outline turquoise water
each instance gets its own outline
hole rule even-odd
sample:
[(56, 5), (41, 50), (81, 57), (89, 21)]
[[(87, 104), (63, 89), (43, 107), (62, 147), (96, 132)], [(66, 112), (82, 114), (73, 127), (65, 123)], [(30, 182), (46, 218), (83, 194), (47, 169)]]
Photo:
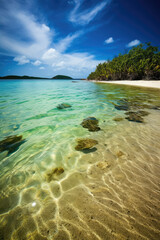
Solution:
[[(5, 80), (0, 82), (0, 141), (9, 136), (16, 135), (22, 135), (25, 141), (19, 147), (16, 151), (10, 154), (6, 151), (0, 152), (0, 186), (1, 192), (0, 205), (1, 223), (3, 227), (1, 231), (0, 239), (54, 239), (90, 239), (114, 239), (108, 234), (108, 238), (102, 236), (96, 232), (94, 236), (85, 235), (82, 237), (71, 237), (69, 233), (75, 233), (76, 229), (61, 228), (60, 219), (66, 218), (60, 213), (65, 201), (74, 201), (75, 197), (68, 199), (65, 194), (84, 183), (85, 192), (90, 192), (89, 188), (99, 176), (99, 171), (93, 178), (87, 175), (90, 168), (101, 161), (115, 161), (117, 152), (123, 149), (124, 156), (127, 158), (131, 152), (127, 154), (128, 149), (132, 149), (137, 145), (134, 151), (138, 150), (142, 160), (150, 159), (158, 159), (159, 147), (157, 139), (157, 135), (159, 112), (158, 108), (160, 105), (160, 90), (122, 86), (117, 86), (110, 84), (99, 84), (80, 80), (75, 83), (70, 80)], [(146, 123), (136, 123), (130, 122), (125, 119), (121, 122), (117, 122), (112, 119), (115, 117), (120, 117), (125, 118), (125, 111), (118, 111), (113, 104), (117, 104), (121, 99), (128, 99), (139, 104), (146, 104), (151, 107), (147, 110), (151, 114), (146, 118)], [(76, 142), (77, 138), (85, 138), (88, 137), (98, 140), (97, 151), (86, 154), (75, 150)], [(102, 130), (98, 132), (90, 132), (79, 124), (87, 117), (96, 117), (99, 121), (99, 125)], [(49, 183), (46, 180), (46, 175), (52, 168), (61, 167), (64, 169), (64, 173)], [(57, 104), (66, 103), (71, 104), (72, 108), (61, 109), (57, 109)], [(148, 150), (149, 140), (152, 145), (156, 140), (157, 144), (154, 150)], [(14, 216), (14, 222), (21, 222), (24, 229), (10, 221)], [(120, 239), (123, 234), (120, 228), (116, 239)], [(77, 214), (83, 215), (76, 204), (75, 207)], [(31, 224), (26, 225), (26, 221), (33, 222), (34, 228)], [(49, 229), (47, 234), (45, 223), (47, 223)], [(107, 162), (104, 169), (111, 165), (113, 165)], [(135, 152), (129, 158), (134, 159)], [(53, 211), (54, 212), (52, 218), (49, 213)], [(141, 141), (137, 138), (142, 134)], [(142, 234), (145, 240), (146, 233), (144, 229), (145, 234)], [(148, 134), (151, 134), (150, 141), (148, 138)], [(91, 232), (95, 230), (92, 226)], [(136, 219), (141, 219), (138, 215)], [(40, 215), (43, 221), (40, 221)], [(137, 159), (141, 159), (138, 155)], [(63, 204), (59, 203), (63, 200)], [(87, 234), (90, 234), (89, 229)], [(140, 150), (137, 149), (141, 146)]]

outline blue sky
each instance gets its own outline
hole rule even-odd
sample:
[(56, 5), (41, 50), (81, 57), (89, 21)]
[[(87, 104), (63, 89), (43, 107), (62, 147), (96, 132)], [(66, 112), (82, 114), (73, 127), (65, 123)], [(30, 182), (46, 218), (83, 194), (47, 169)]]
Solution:
[(124, 53), (141, 42), (152, 42), (152, 44), (159, 47), (160, 43), (160, 19), (159, 14), (160, 4), (160, 0), (79, 0), (0, 0), (0, 76), (9, 75), (25, 75), (45, 77), (51, 77), (60, 74), (68, 75), (77, 78), (86, 77), (92, 71), (94, 71), (97, 64), (112, 58), (120, 53)]

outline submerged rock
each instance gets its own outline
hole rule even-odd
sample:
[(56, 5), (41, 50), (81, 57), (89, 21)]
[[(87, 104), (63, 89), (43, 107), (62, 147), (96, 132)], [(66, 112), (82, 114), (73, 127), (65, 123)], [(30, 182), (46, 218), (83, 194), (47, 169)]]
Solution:
[(56, 177), (60, 175), (64, 172), (64, 169), (61, 167), (58, 167), (54, 168), (49, 172), (46, 174), (46, 178), (47, 182), (51, 182), (52, 180), (56, 180)]
[(88, 130), (93, 132), (101, 130), (99, 126), (98, 125), (98, 120), (96, 118), (92, 117), (87, 117), (89, 118), (84, 119), (81, 124), (83, 128), (87, 128)]
[(101, 161), (103, 162), (98, 162), (96, 166), (100, 169), (103, 170), (110, 167), (111, 165), (106, 161)]
[(135, 122), (143, 123), (144, 121), (144, 119), (139, 115), (135, 113), (137, 112), (131, 112), (128, 117), (126, 117), (127, 120)]
[(131, 111), (124, 113), (129, 116), (125, 118), (129, 120), (129, 121), (140, 122), (140, 123), (144, 122), (144, 119), (142, 117), (149, 115), (149, 112), (141, 110), (137, 111), (138, 112)]
[(129, 106), (127, 105), (115, 105), (115, 107), (117, 110), (121, 110), (125, 111), (129, 110)]
[(148, 108), (150, 108), (150, 106), (142, 102), (140, 102), (134, 99), (122, 99), (118, 101), (116, 105), (115, 103), (114, 105), (117, 110), (129, 111), (141, 109)]
[(6, 137), (4, 140), (0, 141), (0, 152), (7, 151), (9, 152), (7, 153), (11, 153), (17, 150), (19, 146), (23, 143), (24, 143), (24, 140), (22, 140), (22, 135), (18, 136), (17, 135), (13, 135), (13, 136)]
[(59, 109), (63, 109), (72, 107), (70, 106), (72, 105), (65, 103), (61, 103), (63, 104), (60, 104), (56, 107)]
[(135, 114), (142, 117), (144, 116), (148, 116), (150, 113), (146, 111), (140, 110), (136, 112), (130, 111), (125, 113), (126, 115)]
[(116, 117), (112, 120), (119, 122), (117, 121), (122, 121), (124, 119), (121, 117)]
[(117, 157), (120, 157), (124, 155), (125, 154), (121, 151), (118, 151), (116, 154)]
[(78, 139), (77, 142), (78, 143), (76, 147), (75, 146), (75, 150), (80, 151), (88, 149), (90, 149), (96, 145), (97, 143), (98, 145), (98, 141), (97, 141), (93, 139), (85, 138), (87, 139)]

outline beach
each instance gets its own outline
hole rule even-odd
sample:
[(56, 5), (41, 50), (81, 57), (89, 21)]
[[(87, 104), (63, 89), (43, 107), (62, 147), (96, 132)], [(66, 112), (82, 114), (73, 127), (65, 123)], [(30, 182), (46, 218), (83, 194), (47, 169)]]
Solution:
[(124, 80), (108, 81), (102, 81), (92, 80), (93, 82), (108, 83), (115, 84), (126, 85), (135, 86), (144, 87), (155, 88), (159, 88), (160, 90), (160, 80), (152, 80), (154, 81), (150, 80), (146, 81), (147, 80)]

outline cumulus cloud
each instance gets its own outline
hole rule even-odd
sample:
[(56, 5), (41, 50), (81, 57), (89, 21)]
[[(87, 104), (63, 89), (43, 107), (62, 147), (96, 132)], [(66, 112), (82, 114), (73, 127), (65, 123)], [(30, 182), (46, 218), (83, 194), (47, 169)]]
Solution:
[(3, 6), (0, 10), (0, 14), (2, 17), (0, 20), (1, 27), (0, 34), (1, 36), (0, 41), (0, 45), (3, 52), (7, 52), (14, 56), (15, 54), (22, 55), (29, 57), (35, 58), (41, 55), (49, 46), (51, 42), (51, 38), (52, 34), (49, 27), (44, 23), (43, 24), (39, 23), (37, 19), (29, 12), (23, 10), (23, 6), (18, 4), (18, 1), (11, 0), (5, 1), (1, 0), (3, 1)]
[(30, 62), (30, 60), (25, 57), (27, 56), (17, 56), (19, 57), (15, 57), (13, 60), (17, 62), (18, 62), (19, 65), (23, 65)]
[[(104, 60), (97, 61), (94, 56), (86, 52), (82, 53), (64, 53), (70, 47), (71, 43), (81, 36), (89, 30), (77, 31), (70, 34), (56, 42), (56, 36), (55, 31), (48, 26), (42, 21), (37, 18), (29, 11), (25, 10), (24, 6), (19, 3), (19, 1), (11, 0), (6, 1), (2, 0), (3, 1), (3, 5), (0, 10), (0, 22), (1, 26), (0, 35), (0, 51), (5, 54), (14, 57), (13, 60), (19, 65), (27, 64), (30, 63), (36, 66), (40, 66), (40, 64), (45, 64), (46, 68), (42, 66), (38, 68), (41, 70), (50, 69), (50, 71), (56, 72), (61, 71), (65, 73), (69, 72), (73, 75), (77, 77), (81, 74), (82, 76), (88, 74), (95, 69), (98, 64)], [(98, 12), (102, 10), (108, 1), (104, 1), (92, 9), (87, 10), (82, 13), (77, 12), (78, 8), (72, 16), (73, 17), (79, 16), (81, 23), (85, 22), (88, 23), (95, 17)], [(82, 2), (79, 0), (74, 0), (74, 4), (76, 2)]]
[(114, 42), (114, 39), (111, 37), (109, 38), (104, 41), (106, 43), (104, 44), (109, 44)]
[(59, 69), (63, 70), (67, 69), (71, 69), (75, 71), (75, 72), (79, 69), (87, 70), (91, 71), (102, 61), (98, 61), (94, 59), (94, 56), (87, 53), (80, 53), (66, 54), (58, 52), (56, 49), (50, 48), (44, 53), (42, 57), (43, 61), (55, 69), (59, 70)]
[(96, 16), (99, 12), (103, 10), (105, 6), (111, 2), (111, 0), (106, 0), (98, 4), (94, 7), (83, 11), (79, 11), (80, 6), (81, 6), (84, 1), (85, 0), (74, 0), (75, 6), (73, 10), (71, 12), (69, 16), (69, 20), (74, 23), (77, 24), (81, 25), (85, 25), (91, 22)]
[(38, 66), (41, 64), (41, 61), (37, 60), (34, 62), (32, 62), (33, 65)]
[(139, 45), (141, 43), (140, 40), (136, 40), (138, 39), (134, 40), (127, 44), (127, 46), (128, 48)]

